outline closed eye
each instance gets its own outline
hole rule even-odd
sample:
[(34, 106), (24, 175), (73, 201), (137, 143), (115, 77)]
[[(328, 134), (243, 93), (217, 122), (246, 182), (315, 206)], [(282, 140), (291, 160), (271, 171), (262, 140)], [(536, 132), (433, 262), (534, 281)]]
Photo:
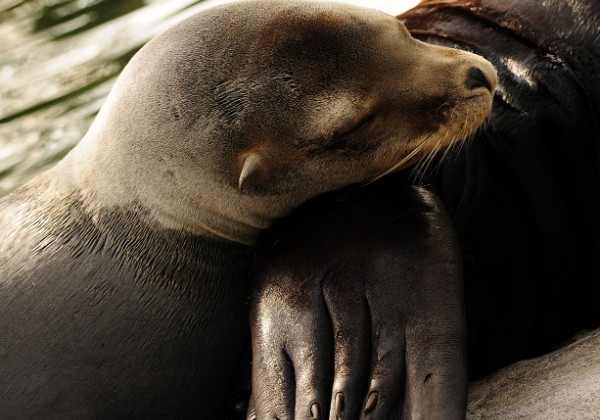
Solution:
[(334, 133), (334, 141), (351, 136), (361, 131), (366, 128), (372, 123), (375, 118), (375, 115), (370, 115), (362, 119), (358, 123), (348, 130), (344, 131), (340, 133)]

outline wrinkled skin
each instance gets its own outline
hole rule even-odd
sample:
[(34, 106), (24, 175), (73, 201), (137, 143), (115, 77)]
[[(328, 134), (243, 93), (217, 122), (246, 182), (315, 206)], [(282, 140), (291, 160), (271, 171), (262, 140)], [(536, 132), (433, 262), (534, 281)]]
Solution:
[(456, 419), (464, 417), (467, 385), (466, 364), (466, 328), (463, 307), (461, 270), (458, 246), (449, 220), (439, 199), (427, 189), (402, 184), (402, 180), (392, 179), (366, 189), (342, 191), (303, 206), (289, 219), (275, 226), (259, 246), (262, 257), (258, 261), (251, 319), (253, 342), (253, 387), (256, 415), (258, 419), (319, 418), (372, 418), (433, 418)]

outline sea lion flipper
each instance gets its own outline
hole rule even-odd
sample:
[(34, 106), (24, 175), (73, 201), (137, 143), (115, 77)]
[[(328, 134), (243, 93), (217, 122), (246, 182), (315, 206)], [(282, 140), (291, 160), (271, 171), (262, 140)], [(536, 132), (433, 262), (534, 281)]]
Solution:
[[(359, 418), (399, 418), (404, 412), (405, 418), (462, 418), (465, 412), (467, 387), (464, 314), (460, 265), (457, 244), (444, 209), (432, 193), (416, 187), (398, 188), (397, 202), (388, 196), (340, 200), (301, 209), (284, 223), (276, 226), (259, 246), (259, 256), (254, 267), (251, 326), (253, 343), (253, 390), (258, 407), (275, 407), (256, 414), (277, 414), (276, 409), (294, 410), (296, 418), (315, 418), (314, 404), (318, 404), (319, 417), (329, 411), (329, 418)], [(385, 198), (389, 208), (374, 205), (379, 198)], [(287, 366), (282, 361), (284, 355), (290, 357)]]
[(265, 277), (269, 281), (259, 283), (255, 290), (251, 314), (252, 346), (253, 359), (252, 390), (255, 412), (258, 418), (323, 418), (327, 408), (331, 385), (331, 377), (329, 373), (333, 369), (331, 357), (323, 357), (324, 354), (331, 355), (331, 329), (327, 312), (322, 296), (317, 289), (302, 296), (303, 282), (291, 280), (296, 287), (287, 295), (294, 300), (298, 299), (298, 305), (280, 298), (283, 294), (279, 287), (294, 277), (288, 277), (282, 272), (282, 277), (273, 273)]
[(468, 383), (467, 376), (466, 347), (464, 322), (458, 322), (459, 330), (454, 331), (451, 325), (447, 325), (438, 330), (443, 334), (418, 334), (418, 337), (407, 337), (407, 348), (431, 348), (430, 352), (420, 352), (408, 351), (406, 355), (406, 380), (403, 418), (434, 418), (455, 419), (464, 418)]

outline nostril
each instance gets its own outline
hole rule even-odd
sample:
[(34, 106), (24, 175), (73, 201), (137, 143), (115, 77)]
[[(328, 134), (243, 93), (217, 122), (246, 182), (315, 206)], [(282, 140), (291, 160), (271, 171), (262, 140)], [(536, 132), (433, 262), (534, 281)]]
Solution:
[(469, 70), (468, 77), (466, 81), (466, 85), (468, 89), (473, 90), (480, 87), (484, 87), (491, 91), (492, 91), (492, 86), (489, 80), (485, 76), (481, 70), (477, 67), (471, 67)]

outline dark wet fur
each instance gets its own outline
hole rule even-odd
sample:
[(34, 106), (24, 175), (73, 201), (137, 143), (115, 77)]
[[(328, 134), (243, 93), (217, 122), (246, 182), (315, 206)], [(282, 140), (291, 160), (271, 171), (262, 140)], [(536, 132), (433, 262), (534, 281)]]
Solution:
[(246, 291), (246, 272), (249, 252), (246, 247), (227, 244), (176, 231), (161, 230), (145, 223), (143, 211), (115, 209), (103, 212), (94, 224), (75, 196), (53, 203), (39, 203), (35, 190), (17, 192), (0, 202), (0, 212), (6, 214), (21, 202), (29, 202), (36, 210), (29, 210), (16, 228), (10, 222), (0, 225), (0, 240), (6, 247), (17, 243), (20, 250), (9, 253), (4, 249), (0, 269), (2, 296), (0, 301), (1, 363), (0, 413), (5, 418), (224, 418), (222, 389), (229, 387), (236, 360), (240, 357), (247, 336)]
[[(520, 359), (546, 352), (583, 328), (597, 326), (600, 321), (600, 194), (598, 145), (600, 138), (600, 36), (596, 30), (600, 25), (600, 5), (593, 0), (582, 0), (576, 3), (590, 6), (595, 13), (567, 13), (565, 2), (550, 1), (545, 18), (537, 1), (505, 2), (480, 0), (475, 2), (451, 1), (430, 1), (403, 16), (402, 20), (415, 35), (429, 42), (468, 49), (485, 57), (495, 65), (499, 74), (499, 87), (490, 119), (484, 130), (458, 154), (451, 152), (431, 179), (451, 214), (463, 251), (469, 331), (470, 373), (475, 378)], [(529, 71), (538, 84), (531, 86), (508, 68), (501, 58), (508, 58)]]

